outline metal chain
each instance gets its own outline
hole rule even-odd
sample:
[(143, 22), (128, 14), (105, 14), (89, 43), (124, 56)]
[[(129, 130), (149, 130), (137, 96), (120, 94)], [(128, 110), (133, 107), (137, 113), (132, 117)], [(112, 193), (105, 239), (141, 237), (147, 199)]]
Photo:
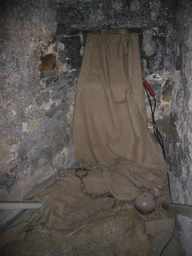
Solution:
[[(83, 168), (77, 168), (75, 172), (76, 177), (78, 177), (80, 179), (81, 183), (80, 185), (81, 189), (81, 190), (85, 195), (90, 197), (94, 199), (100, 198), (113, 197), (113, 195), (109, 192), (107, 192), (103, 194), (97, 195), (89, 193), (86, 191), (84, 181), (83, 183), (83, 178), (84, 178), (88, 175), (88, 171), (89, 172), (87, 168), (81, 167)], [(84, 171), (85, 172), (84, 174), (80, 174), (80, 171)]]

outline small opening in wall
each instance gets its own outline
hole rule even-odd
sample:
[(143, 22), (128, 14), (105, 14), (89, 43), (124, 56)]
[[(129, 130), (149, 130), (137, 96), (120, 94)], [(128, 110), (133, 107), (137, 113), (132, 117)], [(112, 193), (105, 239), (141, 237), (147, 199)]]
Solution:
[(49, 54), (45, 55), (40, 58), (42, 62), (42, 70), (53, 70), (57, 65), (56, 60), (56, 56), (53, 54)]

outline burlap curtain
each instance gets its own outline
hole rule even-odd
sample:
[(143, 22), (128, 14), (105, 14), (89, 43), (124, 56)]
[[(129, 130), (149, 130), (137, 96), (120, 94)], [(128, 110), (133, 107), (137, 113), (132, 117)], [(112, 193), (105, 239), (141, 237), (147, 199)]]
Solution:
[(73, 126), (73, 131), (75, 147), (75, 155), (77, 160), (84, 159), (94, 163), (99, 162), (107, 166), (115, 164), (117, 159), (122, 158), (144, 167), (164, 170), (166, 169), (161, 150), (159, 146), (148, 131), (147, 122), (147, 116), (142, 81), (138, 34), (134, 33), (130, 33), (125, 30), (106, 30), (96, 34), (89, 34), (87, 38), (83, 61), (80, 74), (77, 85)]

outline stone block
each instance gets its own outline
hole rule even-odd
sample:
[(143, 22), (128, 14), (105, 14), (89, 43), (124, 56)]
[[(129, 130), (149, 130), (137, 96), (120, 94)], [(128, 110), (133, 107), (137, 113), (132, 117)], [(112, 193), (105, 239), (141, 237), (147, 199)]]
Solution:
[(43, 99), (42, 101), (41, 97), (37, 97), (36, 102), (37, 106), (39, 106), (39, 107), (43, 105)]
[(4, 135), (0, 133), (0, 168), (3, 168), (6, 163), (9, 159), (9, 146), (7, 145), (6, 138)]
[(51, 77), (47, 79), (46, 80), (46, 87), (49, 88), (55, 87), (55, 86), (59, 84), (59, 76), (56, 75), (56, 76)]
[(51, 94), (51, 98), (53, 101), (63, 99), (65, 99), (66, 95), (66, 90), (67, 90), (66, 86), (63, 86), (59, 88), (54, 90)]
[(49, 91), (43, 93), (39, 96), (41, 97), (42, 101), (48, 103), (50, 99), (50, 95)]
[(29, 131), (30, 132), (34, 132), (40, 128), (40, 124), (39, 124), (38, 120), (34, 119), (33, 120), (29, 120), (28, 125), (27, 123), (27, 127)]
[(82, 60), (82, 56), (80, 55), (81, 43), (79, 33), (75, 35), (69, 35), (66, 37), (62, 37), (61, 40), (65, 47), (63, 51), (59, 51), (59, 57), (58, 55), (59, 60), (65, 62), (69, 65), (70, 65), (72, 69), (80, 69), (81, 64)]

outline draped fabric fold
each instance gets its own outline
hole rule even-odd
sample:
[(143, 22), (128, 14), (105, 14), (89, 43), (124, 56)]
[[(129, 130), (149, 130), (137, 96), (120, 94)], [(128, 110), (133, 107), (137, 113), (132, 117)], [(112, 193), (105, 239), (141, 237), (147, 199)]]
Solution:
[(140, 59), (138, 34), (134, 33), (129, 33), (125, 30), (107, 30), (103, 31), (99, 34), (89, 34), (87, 38), (83, 61), (80, 74), (77, 85), (73, 125), (73, 133), (74, 139), (76, 160), (85, 159), (90, 162), (95, 163), (99, 162), (107, 166), (113, 165), (117, 159), (122, 158), (144, 167), (158, 169), (165, 174), (166, 172), (166, 167), (160, 147), (154, 140), (147, 127), (147, 116), (142, 83), (141, 63)]

